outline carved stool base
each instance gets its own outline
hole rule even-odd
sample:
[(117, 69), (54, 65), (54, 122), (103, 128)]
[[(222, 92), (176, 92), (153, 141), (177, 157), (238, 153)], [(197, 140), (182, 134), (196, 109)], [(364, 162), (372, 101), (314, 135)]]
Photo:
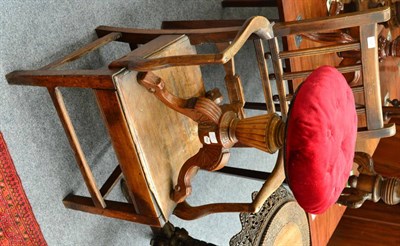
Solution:
[[(281, 185), (267, 200), (261, 209), (258, 213), (241, 213), (240, 218), (242, 225), (242, 230), (230, 240), (230, 246), (243, 245), (310, 245), (309, 228), (306, 214), (295, 201), (292, 195)], [(257, 193), (253, 192), (253, 200)]]

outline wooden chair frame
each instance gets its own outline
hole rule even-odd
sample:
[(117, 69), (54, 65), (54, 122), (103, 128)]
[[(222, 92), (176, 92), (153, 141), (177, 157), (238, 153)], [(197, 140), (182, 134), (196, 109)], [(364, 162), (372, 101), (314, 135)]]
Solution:
[[(147, 187), (136, 151), (123, 115), (112, 76), (122, 68), (143, 71), (152, 70), (170, 66), (185, 66), (207, 64), (223, 64), (227, 75), (226, 80), (230, 101), (244, 118), (243, 110), (238, 110), (244, 106), (245, 101), (240, 80), (234, 69), (234, 56), (248, 38), (252, 39), (254, 43), (266, 100), (266, 109), (270, 112), (275, 112), (275, 106), (272, 95), (262, 39), (267, 40), (274, 69), (274, 77), (279, 91), (280, 109), (285, 120), (288, 109), (284, 80), (306, 77), (311, 71), (284, 73), (281, 60), (296, 56), (303, 56), (360, 49), (362, 54), (362, 65), (336, 67), (341, 72), (361, 70), (365, 82), (361, 89), (365, 95), (365, 110), (367, 117), (367, 130), (363, 136), (368, 138), (394, 135), (393, 127), (384, 127), (379, 82), (377, 48), (367, 44), (371, 38), (376, 41), (377, 33), (377, 23), (387, 21), (390, 17), (389, 7), (364, 12), (285, 23), (278, 23), (272, 26), (261, 18), (249, 22), (243, 27), (223, 27), (203, 29), (147, 30), (101, 26), (96, 29), (98, 39), (76, 51), (38, 70), (24, 71), (16, 71), (7, 75), (7, 79), (10, 84), (40, 86), (46, 87), (51, 97), (66, 133), (91, 197), (84, 197), (70, 194), (63, 200), (66, 207), (87, 212), (136, 222), (154, 226), (163, 226), (165, 219), (160, 217), (149, 189), (142, 189)], [(76, 87), (93, 89), (110, 135), (119, 163), (104, 185), (99, 189), (84, 155), (58, 87)], [(133, 50), (140, 44), (147, 44), (145, 50), (156, 48), (151, 40), (166, 35), (164, 45), (168, 45), (168, 35), (183, 35), (187, 35), (193, 45), (210, 42), (218, 44), (220, 54), (212, 54), (154, 59), (142, 59), (140, 51), (134, 50), (124, 57), (110, 64), (109, 68), (103, 68), (95, 70), (53, 70), (113, 41), (128, 43)], [(254, 202), (250, 204), (229, 203), (225, 204), (210, 204), (198, 207), (192, 207), (182, 202), (175, 210), (176, 215), (185, 219), (193, 219), (213, 212), (253, 212), (260, 208), (265, 200), (284, 180), (283, 159), (281, 152), (270, 179), (266, 181)], [(357, 43), (293, 51), (279, 51), (278, 38), (288, 35), (352, 27), (360, 26), (360, 42)], [(132, 201), (141, 201), (131, 204), (105, 200), (108, 194), (122, 176), (124, 175)]]

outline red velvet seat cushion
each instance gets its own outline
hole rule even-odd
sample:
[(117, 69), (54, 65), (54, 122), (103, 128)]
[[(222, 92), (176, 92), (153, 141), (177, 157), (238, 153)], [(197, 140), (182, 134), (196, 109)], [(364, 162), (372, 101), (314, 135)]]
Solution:
[(291, 104), (287, 124), (285, 150), (285, 169), (289, 185), (298, 203), (309, 213), (318, 214), (323, 212), (336, 202), (346, 183), (352, 168), (357, 131), (357, 119), (353, 94), (342, 74), (333, 67), (323, 66), (312, 72), (297, 91), (294, 99)]

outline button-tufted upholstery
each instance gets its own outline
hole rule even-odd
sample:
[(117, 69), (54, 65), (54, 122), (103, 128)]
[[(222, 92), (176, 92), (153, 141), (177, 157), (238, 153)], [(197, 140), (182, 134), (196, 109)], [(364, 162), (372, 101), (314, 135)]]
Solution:
[(317, 69), (305, 80), (297, 91), (294, 99), (291, 104), (287, 125), (286, 134), (285, 156), (286, 160), (285, 167), (288, 182), (298, 203), (308, 212), (316, 214), (321, 213), (335, 203), (344, 188), (352, 167), (355, 148), (357, 129), (357, 117), (355, 109), (354, 98), (351, 90), (342, 74), (333, 67), (324, 66)]

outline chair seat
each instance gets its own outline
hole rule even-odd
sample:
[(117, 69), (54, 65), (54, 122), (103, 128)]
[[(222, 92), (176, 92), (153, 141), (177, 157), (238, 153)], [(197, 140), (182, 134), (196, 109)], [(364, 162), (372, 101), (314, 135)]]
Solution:
[(317, 214), (322, 213), (336, 202), (346, 184), (352, 168), (357, 131), (357, 115), (354, 105), (354, 98), (351, 90), (342, 74), (333, 67), (323, 66), (311, 73), (298, 90), (291, 104), (287, 123), (285, 153), (285, 169), (289, 185), (292, 190), (297, 201), (307, 212)]
[[(164, 219), (168, 220), (176, 204), (170, 197), (170, 192), (176, 184), (179, 172), (186, 160), (198, 152), (201, 146), (197, 133), (197, 124), (187, 117), (167, 107), (137, 82), (137, 72), (124, 70), (113, 76), (114, 82), (118, 91), (120, 102), (125, 115), (140, 162), (148, 187), (152, 194), (155, 203)], [(175, 67), (156, 71), (157, 75), (163, 78), (168, 78), (165, 87), (174, 94), (185, 98), (204, 95), (204, 87), (202, 82), (200, 69), (197, 65), (188, 67)], [(157, 52), (147, 52), (144, 58), (152, 58), (173, 55), (181, 55), (192, 54), (196, 52), (194, 47), (190, 45), (188, 38), (184, 36), (174, 36), (170, 43)], [(142, 51), (141, 47), (135, 50), (137, 54)]]

